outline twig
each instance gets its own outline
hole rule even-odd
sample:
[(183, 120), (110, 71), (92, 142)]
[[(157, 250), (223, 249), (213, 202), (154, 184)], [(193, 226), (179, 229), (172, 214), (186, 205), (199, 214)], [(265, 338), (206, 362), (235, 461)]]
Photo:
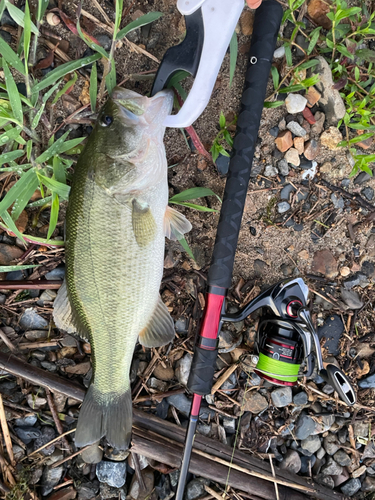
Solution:
[(138, 454), (134, 452), (131, 452), (133, 462), (135, 471), (141, 490), (145, 491), (146, 488), (143, 477), (142, 476), (141, 471)]
[(28, 455), (21, 459), (23, 460), (20, 461), (23, 461), (38, 453), (45, 448), (60, 440), (67, 435), (68, 435), (76, 431), (76, 428), (70, 430), (65, 432), (47, 443), (42, 446)]
[[(269, 460), (273, 477), (276, 477), (275, 470), (274, 471), (274, 466), (273, 464), (271, 455), (269, 453)], [(276, 499), (279, 500), (280, 500), (279, 492), (277, 483), (276, 482), (274, 483), (275, 487)]]
[(59, 461), (55, 462), (51, 467), (51, 468), (55, 468), (64, 463), (70, 460), (76, 456), (80, 454), (84, 451), (91, 447), (93, 445), (88, 445), (83, 448), (80, 449), (74, 453), (64, 458)]
[(17, 353), (17, 349), (16, 348), (8, 338), (7, 336), (1, 328), (0, 329), (0, 337), (2, 341), (3, 341), (13, 354), (15, 354)]
[(208, 486), (206, 485), (204, 485), (204, 488), (207, 493), (208, 493), (217, 500), (223, 500), (223, 496), (219, 495), (219, 493), (218, 493), (214, 490)]
[[(45, 390), (48, 403), (57, 431), (61, 437), (62, 433), (63, 435), (63, 430), (62, 425), (55, 407), (54, 401), (51, 394), (50, 390), (47, 387)], [(71, 448), (66, 438), (62, 436), (62, 441), (65, 447), (71, 452)]]
[(212, 388), (211, 394), (213, 395), (232, 374), (236, 369), (237, 369), (238, 365), (236, 363), (232, 365), (221, 375)]
[(12, 466), (15, 467), (16, 464), (14, 458), (12, 444), (10, 436), (4, 408), (3, 401), (1, 394), (0, 395), (0, 419), (2, 431), (4, 439), (7, 452)]

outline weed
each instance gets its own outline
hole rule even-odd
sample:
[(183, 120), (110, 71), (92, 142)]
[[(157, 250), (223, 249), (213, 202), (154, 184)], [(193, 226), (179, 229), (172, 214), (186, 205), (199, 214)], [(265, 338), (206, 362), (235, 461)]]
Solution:
[(229, 157), (229, 154), (223, 145), (223, 142), (232, 149), (233, 143), (233, 139), (228, 129), (232, 125), (236, 124), (237, 120), (236, 116), (233, 121), (229, 123), (227, 123), (226, 119), (223, 113), (221, 111), (219, 122), (220, 130), (215, 138), (212, 146), (210, 150), (212, 157), (214, 163), (217, 159), (220, 154)]

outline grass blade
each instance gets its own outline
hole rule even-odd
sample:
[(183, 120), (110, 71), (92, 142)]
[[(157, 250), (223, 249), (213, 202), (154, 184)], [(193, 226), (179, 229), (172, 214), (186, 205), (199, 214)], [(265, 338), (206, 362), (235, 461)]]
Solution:
[[(28, 183), (24, 187), (17, 198), (17, 199), (13, 206), (11, 214), (12, 219), (15, 221), (19, 218), (22, 212), (28, 203), (38, 186), (38, 179), (36, 175), (33, 175)], [(17, 182), (15, 185), (16, 186)]]
[(281, 106), (285, 104), (285, 101), (281, 101), (267, 102), (265, 100), (264, 104), (264, 108), (276, 108)]
[(8, 142), (17, 138), (18, 138), (22, 130), (22, 128), (17, 126), (18, 127), (13, 127), (9, 130), (0, 135), (0, 146), (2, 146)]
[(203, 212), (207, 212), (216, 213), (217, 211), (218, 210), (214, 209), (200, 205), (195, 204), (186, 202), (179, 202), (177, 203), (172, 201), (172, 203), (170, 200), (170, 203), (175, 204), (182, 206), (183, 206), (196, 210)]
[(3, 58), (3, 67), (8, 96), (11, 107), (12, 107), (13, 115), (20, 124), (24, 123), (23, 122), (23, 116), (22, 105), (19, 93), (15, 82), (7, 64)]
[(22, 234), (18, 229), (15, 223), (7, 211), (5, 211), (0, 215), (6, 227), (17, 237), (21, 239), (21, 241), (25, 242), (24, 238)]
[(134, 21), (130, 23), (116, 34), (116, 40), (119, 40), (125, 36), (131, 31), (148, 24), (155, 21), (160, 18), (163, 14), (160, 12), (151, 12), (149, 13), (144, 15), (140, 17)]
[(16, 271), (29, 269), (37, 267), (39, 267), (39, 265), (15, 265), (13, 266), (0, 266), (0, 271), (1, 273), (5, 272), (6, 273)]
[[(25, 29), (25, 13), (12, 4), (11, 5), (10, 1), (6, 0), (6, 6), (10, 15), (17, 24), (17, 25), (21, 26)], [(38, 29), (36, 27), (30, 20), (30, 28), (33, 33), (37, 35), (39, 35)]]
[(52, 102), (52, 104), (55, 104), (60, 98), (63, 95), (76, 83), (78, 77), (76, 72), (75, 71), (73, 78), (66, 83), (63, 87), (56, 95)]
[[(101, 55), (97, 53), (75, 61), (71, 61), (63, 64), (59, 66), (46, 75), (43, 79), (32, 88), (32, 92), (38, 92), (51, 85), (55, 83), (59, 79), (65, 76), (65, 75), (83, 67), (92, 63), (100, 59)], [(0, 49), (1, 52), (1, 46)]]
[(69, 196), (70, 188), (70, 187), (63, 183), (59, 182), (55, 179), (47, 177), (37, 172), (37, 176), (38, 176), (40, 182), (48, 188), (53, 194), (57, 194), (63, 199), (67, 200)]
[(63, 164), (59, 156), (56, 155), (53, 160), (53, 167), (54, 177), (57, 181), (61, 183), (66, 184), (66, 172)]
[(42, 102), (39, 109), (33, 119), (31, 125), (31, 129), (34, 130), (38, 125), (43, 112), (44, 112), (45, 107), (46, 103), (55, 90), (57, 89), (61, 82), (62, 81), (58, 81), (43, 97)]
[(24, 151), (22, 150), (17, 150), (7, 153), (1, 154), (0, 157), (0, 166), (11, 161), (13, 161), (18, 158), (19, 158), (24, 155)]
[(37, 21), (41, 21), (46, 10), (48, 6), (49, 2), (49, 0), (38, 0), (37, 19)]
[(115, 21), (115, 25), (113, 35), (113, 39), (115, 40), (120, 27), (121, 22), (121, 18), (123, 9), (123, 0), (116, 0), (116, 6)]
[(55, 155), (63, 153), (74, 147), (79, 144), (85, 139), (84, 137), (70, 140), (65, 142), (65, 140), (69, 134), (70, 131), (68, 131), (54, 143), (43, 153), (34, 161), (37, 163), (42, 163), (46, 161)]
[(0, 216), (3, 217), (4, 213), (7, 213), (8, 208), (10, 208), (13, 204), (21, 195), (26, 186), (33, 182), (33, 178), (35, 178), (35, 169), (30, 169), (12, 186), (3, 199), (0, 203)]
[(237, 60), (238, 52), (238, 45), (237, 36), (236, 32), (234, 32), (231, 39), (230, 44), (230, 85), (231, 85), (235, 72)]
[(59, 209), (59, 198), (57, 194), (53, 192), (52, 196), (52, 200), (50, 218), (49, 227), (47, 237), (48, 241), (51, 237), (56, 227), (58, 221)]
[(25, 68), (20, 58), (19, 57), (5, 41), (0, 36), (0, 53), (5, 61), (13, 67), (23, 75), (25, 75)]
[(115, 62), (113, 58), (110, 61), (110, 68), (111, 68), (109, 72), (106, 76), (105, 78), (107, 90), (109, 95), (111, 95), (112, 91), (116, 85), (116, 77)]
[(178, 240), (181, 245), (183, 248), (194, 261), (195, 261), (195, 258), (185, 238), (182, 238)]
[(91, 71), (90, 80), (90, 86), (89, 90), (90, 100), (91, 109), (93, 113), (96, 111), (97, 91), (98, 87), (97, 80), (97, 67), (95, 62), (94, 64)]
[[(25, 5), (24, 26), (24, 55), (26, 72), (28, 72), (27, 69), (29, 55), (31, 36), (31, 19), (28, 1), (27, 0)], [(37, 32), (38, 34), (38, 29)]]
[(221, 203), (221, 200), (219, 196), (215, 194), (212, 190), (208, 188), (197, 187), (195, 188), (191, 188), (183, 191), (173, 196), (168, 201), (172, 203), (177, 203), (184, 202), (195, 199), (208, 196), (215, 196)]

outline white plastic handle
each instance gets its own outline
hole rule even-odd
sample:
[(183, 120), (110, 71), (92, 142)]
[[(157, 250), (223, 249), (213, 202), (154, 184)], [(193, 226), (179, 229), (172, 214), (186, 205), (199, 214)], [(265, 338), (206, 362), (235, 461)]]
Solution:
[(170, 127), (183, 128), (189, 126), (199, 117), (206, 107), (210, 98), (223, 60), (229, 45), (232, 36), (244, 6), (244, 0), (178, 0), (177, 6), (181, 13), (191, 14), (201, 6), (204, 28), (204, 41), (198, 70), (193, 85), (183, 106), (177, 114), (168, 116), (164, 122), (165, 126)]

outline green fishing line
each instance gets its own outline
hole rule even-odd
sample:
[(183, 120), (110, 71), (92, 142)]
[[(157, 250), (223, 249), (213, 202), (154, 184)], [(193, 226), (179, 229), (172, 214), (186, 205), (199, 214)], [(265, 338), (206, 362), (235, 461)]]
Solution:
[(288, 363), (268, 357), (260, 352), (259, 356), (259, 360), (256, 367), (258, 370), (281, 381), (293, 382), (297, 382), (300, 364), (294, 364)]

